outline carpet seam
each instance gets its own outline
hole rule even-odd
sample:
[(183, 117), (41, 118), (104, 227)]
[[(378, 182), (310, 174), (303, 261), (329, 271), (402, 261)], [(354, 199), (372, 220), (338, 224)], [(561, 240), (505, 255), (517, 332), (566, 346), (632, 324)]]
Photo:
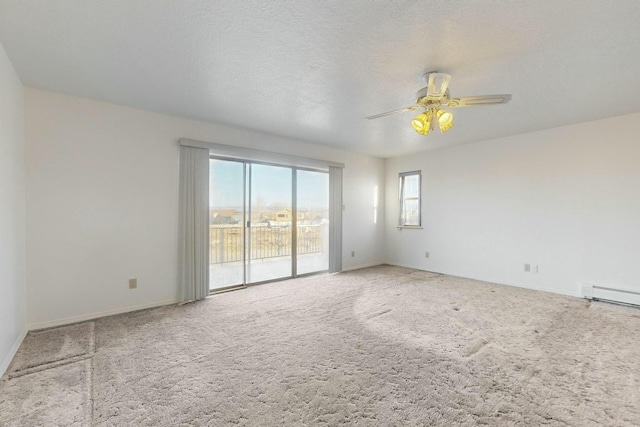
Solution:
[(92, 354), (88, 353), (80, 355), (62, 359), (52, 362), (40, 365), (5, 375), (8, 380), (9, 380), (41, 372), (74, 363), (78, 362), (92, 358)]

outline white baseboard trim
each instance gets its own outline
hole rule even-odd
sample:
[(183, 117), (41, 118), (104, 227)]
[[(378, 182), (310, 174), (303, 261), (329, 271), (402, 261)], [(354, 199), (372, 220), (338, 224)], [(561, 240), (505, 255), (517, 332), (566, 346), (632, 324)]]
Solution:
[(480, 277), (472, 277), (458, 276), (477, 280), (487, 282), (508, 286), (521, 288), (538, 291), (551, 293), (555, 294), (568, 296), (582, 298), (579, 292), (572, 293), (557, 289), (553, 288), (537, 286), (533, 286), (528, 284), (512, 282), (507, 282), (490, 278)]
[(386, 264), (408, 268), (424, 271), (426, 271), (458, 277), (475, 280), (508, 286), (521, 288), (545, 292), (568, 296), (582, 298), (581, 292), (566, 292), (562, 290), (554, 289), (546, 287), (532, 286), (527, 284), (503, 281), (492, 278), (480, 276), (467, 276), (459, 273), (437, 270), (427, 270), (423, 267), (419, 267), (397, 263), (386, 262)]
[(168, 300), (147, 304), (127, 307), (86, 314), (48, 321), (36, 323), (29, 325), (29, 330), (33, 330), (49, 328), (59, 326), (81, 322), (95, 319), (130, 312), (179, 303), (177, 300)]
[(29, 330), (25, 327), (20, 333), (6, 356), (0, 365), (0, 377), (2, 377), (5, 373), (14, 357), (27, 334)]
[(355, 270), (372, 267), (382, 265), (386, 263), (382, 262), (378, 262), (376, 263), (371, 263), (354, 266), (349, 267), (345, 268), (342, 269), (342, 272), (350, 271)]

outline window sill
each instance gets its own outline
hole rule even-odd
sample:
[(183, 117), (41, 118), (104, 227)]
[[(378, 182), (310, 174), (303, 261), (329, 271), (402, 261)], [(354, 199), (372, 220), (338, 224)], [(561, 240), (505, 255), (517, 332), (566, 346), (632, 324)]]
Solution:
[(404, 225), (406, 226), (397, 226), (398, 230), (407, 229), (423, 229), (423, 227), (421, 226), (408, 226)]

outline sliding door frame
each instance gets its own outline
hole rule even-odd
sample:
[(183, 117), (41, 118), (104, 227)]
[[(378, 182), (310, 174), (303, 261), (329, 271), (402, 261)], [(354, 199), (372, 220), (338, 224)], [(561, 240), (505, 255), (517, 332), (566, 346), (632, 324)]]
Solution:
[[(321, 168), (298, 166), (273, 162), (210, 154), (209, 159), (225, 161), (239, 162), (243, 164), (243, 228), (242, 226), (243, 254), (242, 260), (243, 266), (243, 284), (233, 285), (211, 290), (210, 294), (220, 293), (266, 283), (319, 274), (327, 273), (329, 269), (314, 271), (298, 275), (297, 272), (298, 249), (297, 244), (297, 217), (298, 208), (297, 203), (297, 182), (299, 170), (316, 172), (326, 174), (328, 179), (329, 172), (327, 169)], [(257, 282), (248, 282), (249, 276), (248, 271), (250, 259), (251, 241), (251, 221), (252, 171), (251, 164), (281, 167), (291, 169), (292, 175), (292, 196), (291, 201), (292, 205), (291, 234), (291, 275)]]

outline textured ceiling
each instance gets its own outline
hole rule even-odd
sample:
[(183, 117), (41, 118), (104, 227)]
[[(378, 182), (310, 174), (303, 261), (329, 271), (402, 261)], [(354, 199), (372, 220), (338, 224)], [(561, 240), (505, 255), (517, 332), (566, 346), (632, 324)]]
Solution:
[[(266, 1), (142, 0), (0, 0), (0, 40), (26, 86), (49, 90), (194, 119), (221, 123), (387, 157), (640, 111), (640, 0), (415, 1), (329, 0)], [(410, 126), (411, 112), (368, 121), (362, 117), (413, 104), (415, 91), (424, 86), (420, 76), (428, 69), (452, 74), (450, 90), (453, 97), (500, 93), (513, 93), (511, 104), (455, 110), (455, 127), (446, 134), (417, 135)]]

